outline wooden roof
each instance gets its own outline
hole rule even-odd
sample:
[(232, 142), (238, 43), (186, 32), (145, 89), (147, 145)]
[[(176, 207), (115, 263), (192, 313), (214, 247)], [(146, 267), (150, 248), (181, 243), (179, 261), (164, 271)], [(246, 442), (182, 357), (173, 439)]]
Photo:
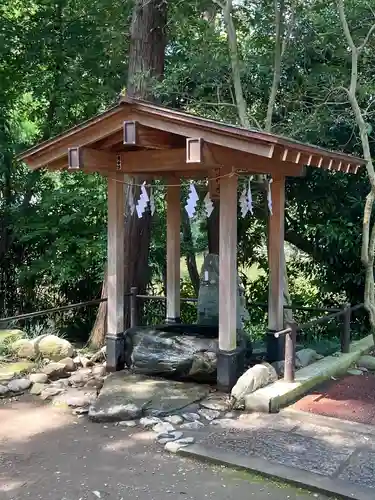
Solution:
[(356, 173), (359, 167), (366, 163), (363, 159), (325, 149), (254, 129), (246, 129), (218, 122), (156, 105), (143, 101), (123, 97), (117, 105), (45, 142), (39, 144), (21, 154), (18, 159), (26, 162), (32, 169), (44, 168), (55, 170), (67, 168), (74, 169), (80, 168), (86, 171), (98, 171), (104, 174), (109, 171), (121, 171), (125, 173), (161, 176), (173, 173), (195, 177), (221, 167), (247, 173), (264, 173), (274, 175), (301, 175), (304, 166), (310, 166), (332, 170)]

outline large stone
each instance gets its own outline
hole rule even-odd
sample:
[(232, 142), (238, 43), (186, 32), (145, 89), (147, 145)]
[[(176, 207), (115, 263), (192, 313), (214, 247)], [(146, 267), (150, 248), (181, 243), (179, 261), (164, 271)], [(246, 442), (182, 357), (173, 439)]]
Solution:
[(375, 357), (370, 355), (365, 355), (361, 357), (360, 357), (357, 363), (358, 367), (360, 368), (364, 368), (370, 371), (375, 371)]
[(236, 405), (240, 405), (244, 400), (247, 395), (277, 380), (278, 378), (275, 368), (266, 362), (262, 364), (257, 364), (246, 371), (238, 380), (231, 392), (231, 395), (234, 400)]
[(35, 364), (29, 361), (19, 361), (12, 363), (6, 363), (0, 364), (0, 383), (8, 382), (10, 380), (14, 377), (31, 371), (35, 366)]
[(41, 384), (45, 384), (48, 380), (48, 375), (44, 373), (34, 373), (29, 375), (29, 379), (33, 384), (37, 383)]
[(206, 397), (209, 391), (208, 387), (199, 384), (185, 383), (162, 379), (152, 378), (136, 374), (130, 374), (126, 371), (111, 373), (106, 379), (97, 400), (90, 409), (89, 418), (96, 421), (111, 421), (132, 420), (148, 415), (161, 417), (171, 414)]
[[(200, 285), (198, 297), (198, 324), (218, 326), (219, 322), (219, 256), (215, 254), (208, 254), (205, 258), (202, 267), (200, 277)], [(245, 322), (249, 320), (249, 314), (246, 308), (244, 293), (244, 289), (238, 274), (237, 277), (237, 330), (242, 331), (244, 327)]]
[(37, 356), (37, 352), (35, 346), (33, 342), (27, 339), (19, 339), (11, 344), (11, 353), (18, 358), (25, 359), (29, 359), (34, 360)]
[(127, 366), (137, 373), (162, 376), (172, 376), (177, 379), (186, 380), (194, 380), (202, 382), (208, 382), (215, 381), (216, 377), (217, 354), (218, 348), (217, 328), (205, 327), (200, 327), (196, 325), (163, 325), (152, 327), (138, 327), (127, 330), (125, 334), (125, 357)]
[(0, 397), (3, 396), (7, 395), (9, 392), (9, 388), (7, 386), (0, 384)]
[(84, 368), (80, 369), (69, 377), (69, 383), (74, 387), (81, 387), (83, 386), (93, 377), (92, 374), (91, 368)]
[(55, 361), (59, 361), (67, 357), (72, 358), (74, 355), (74, 349), (71, 343), (66, 340), (61, 338), (54, 335), (45, 335), (47, 336), (42, 336), (35, 339), (34, 343), (38, 352), (39, 352), (41, 356), (49, 359)]
[(33, 395), (39, 396), (42, 393), (46, 386), (44, 383), (40, 383), (36, 382), (36, 384), (35, 382), (30, 390), (30, 394)]
[(65, 370), (68, 372), (72, 372), (76, 370), (76, 366), (72, 358), (68, 357), (62, 359), (58, 362), (65, 365)]
[(4, 330), (0, 330), (0, 344), (9, 345), (16, 341), (21, 339), (25, 337), (25, 333), (20, 330), (16, 329), (6, 329)]
[(314, 350), (309, 348), (304, 348), (306, 349), (302, 349), (296, 353), (296, 368), (302, 368), (307, 366), (323, 358), (323, 356), (319, 354)]
[(42, 372), (47, 375), (49, 379), (57, 379), (67, 377), (69, 377), (69, 373), (66, 369), (66, 368), (65, 364), (56, 362), (52, 362), (43, 367)]
[(28, 389), (31, 385), (31, 381), (27, 378), (22, 378), (18, 379), (14, 379), (8, 383), (8, 387), (9, 391), (17, 393), (22, 392)]

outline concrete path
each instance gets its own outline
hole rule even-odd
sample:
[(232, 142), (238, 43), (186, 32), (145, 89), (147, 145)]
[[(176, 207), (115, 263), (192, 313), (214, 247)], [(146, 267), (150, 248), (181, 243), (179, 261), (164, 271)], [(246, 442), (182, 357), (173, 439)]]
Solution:
[(299, 485), (348, 499), (371, 500), (375, 499), (375, 427), (291, 410), (284, 410), (278, 414), (252, 414), (242, 415), (233, 429), (233, 421), (227, 423), (231, 427), (225, 428), (225, 419), (220, 429), (210, 426), (211, 430), (206, 429), (197, 437), (196, 444), (181, 450), (181, 455), (239, 467), (269, 476), (275, 476)]
[(150, 433), (138, 429), (126, 429), (110, 424), (91, 423), (87, 419), (74, 417), (70, 412), (44, 405), (24, 397), (19, 400), (9, 401), (0, 400), (0, 500), (7, 500), (95, 500), (99, 498), (107, 500), (170, 500), (183, 499), (202, 500), (206, 499), (225, 500), (233, 499), (242, 500), (253, 498), (257, 500), (326, 500), (326, 496), (301, 490), (262, 479), (246, 473), (234, 471), (224, 466), (213, 466), (164, 452), (162, 446), (155, 444)]

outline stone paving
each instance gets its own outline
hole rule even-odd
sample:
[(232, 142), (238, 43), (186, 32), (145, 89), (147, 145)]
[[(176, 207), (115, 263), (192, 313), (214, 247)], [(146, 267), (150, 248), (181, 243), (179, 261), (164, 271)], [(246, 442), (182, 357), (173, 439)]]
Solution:
[(268, 415), (253, 414), (243, 415), (237, 421), (235, 426), (226, 427), (223, 423), (220, 429), (207, 430), (200, 438), (196, 436), (196, 441), (202, 446), (208, 449), (218, 449), (244, 456), (256, 457), (266, 460), (270, 463), (279, 464), (299, 470), (327, 477), (334, 480), (347, 482), (371, 489), (371, 497), (375, 497), (375, 427), (367, 426), (353, 422), (348, 422), (321, 416), (317, 416), (286, 410), (278, 414)]

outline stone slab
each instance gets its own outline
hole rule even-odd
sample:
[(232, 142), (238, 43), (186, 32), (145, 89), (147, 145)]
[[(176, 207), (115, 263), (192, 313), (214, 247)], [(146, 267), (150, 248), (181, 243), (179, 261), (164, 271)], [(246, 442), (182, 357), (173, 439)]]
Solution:
[(121, 371), (109, 375), (106, 379), (96, 402), (90, 409), (89, 416), (92, 420), (109, 421), (123, 420), (137, 418), (144, 415), (159, 416), (165, 416), (173, 413), (205, 398), (209, 392), (209, 387), (200, 384), (186, 383), (163, 379), (147, 377), (139, 374), (132, 374), (127, 371)]
[(210, 463), (224, 465), (236, 469), (246, 470), (267, 477), (278, 479), (294, 485), (298, 487), (307, 488), (311, 490), (328, 494), (346, 500), (374, 500), (374, 490), (359, 484), (355, 484), (339, 479), (335, 479), (319, 474), (294, 468), (282, 464), (270, 462), (260, 457), (241, 455), (237, 453), (217, 448), (213, 449), (206, 446), (193, 444), (177, 450), (177, 454), (183, 456)]
[(244, 433), (240, 432), (215, 432), (205, 437), (201, 443), (206, 446), (218, 448), (248, 456), (256, 456), (268, 461), (330, 477), (339, 470), (340, 465), (350, 457), (356, 448), (346, 446), (341, 443), (328, 442), (323, 439), (317, 439), (292, 433), (258, 428), (258, 429)]
[(352, 455), (347, 466), (343, 468), (342, 472), (339, 474), (339, 478), (347, 481), (374, 489), (373, 494), (375, 499), (375, 450), (363, 449)]
[(300, 396), (305, 394), (312, 388), (333, 376), (345, 373), (348, 368), (373, 346), (373, 337), (370, 335), (358, 341), (353, 342), (350, 347), (350, 352), (346, 354), (339, 353), (329, 356), (306, 367), (296, 371), (294, 383), (290, 383), (280, 380), (248, 395), (245, 399), (245, 405), (246, 409), (251, 411), (276, 412), (281, 408), (293, 402)]

